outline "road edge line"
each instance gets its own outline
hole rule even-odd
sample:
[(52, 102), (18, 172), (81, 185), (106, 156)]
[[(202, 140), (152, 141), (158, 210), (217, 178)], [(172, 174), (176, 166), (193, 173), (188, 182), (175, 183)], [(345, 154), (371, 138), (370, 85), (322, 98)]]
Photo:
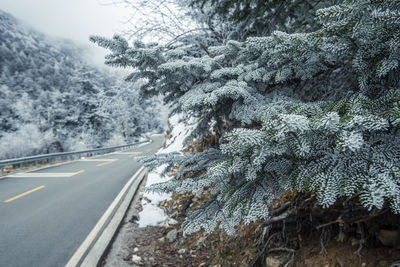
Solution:
[[(119, 193), (93, 228), (89, 234), (76, 251), (65, 266), (67, 267), (84, 266), (97, 266), (109, 244), (125, 214), (131, 200), (126, 192), (130, 189), (132, 189), (132, 185), (134, 181), (141, 181), (147, 172), (148, 171), (143, 165), (130, 179)], [(111, 239), (103, 245), (100, 241), (104, 241), (104, 237), (111, 236)], [(127, 205), (123, 205), (128, 201), (128, 204), (124, 211), (121, 210)], [(118, 206), (124, 196), (123, 202)], [(103, 226), (109, 221), (108, 225), (105, 227)], [(138, 180), (138, 178), (142, 173), (143, 175)], [(123, 213), (121, 219), (119, 215)], [(114, 214), (114, 211), (117, 207), (117, 210)], [(115, 230), (113, 226), (117, 225)], [(110, 217), (112, 217), (110, 221)]]
[(96, 242), (83, 261), (81, 265), (82, 267), (86, 267), (99, 266), (103, 259), (104, 259), (113, 243), (114, 239), (117, 235), (120, 228), (121, 224), (125, 217), (139, 187), (141, 183), (146, 176), (147, 172), (147, 169), (145, 169), (138, 178), (135, 179), (124, 199), (117, 210), (107, 226), (99, 237)]

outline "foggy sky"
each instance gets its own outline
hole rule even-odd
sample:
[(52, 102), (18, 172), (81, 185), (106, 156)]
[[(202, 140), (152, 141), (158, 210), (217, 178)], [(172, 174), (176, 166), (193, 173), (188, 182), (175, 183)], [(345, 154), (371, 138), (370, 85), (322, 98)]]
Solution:
[(53, 36), (57, 36), (74, 40), (80, 43), (91, 47), (93, 52), (92, 60), (96, 63), (102, 62), (106, 51), (93, 44), (88, 41), (89, 35), (99, 35), (107, 37), (112, 37), (112, 35), (125, 29), (129, 26), (123, 22), (127, 20), (132, 12), (130, 9), (120, 5), (119, 6), (106, 4), (111, 2), (111, 0), (0, 0), (0, 9), (7, 12), (24, 21), (39, 31)]

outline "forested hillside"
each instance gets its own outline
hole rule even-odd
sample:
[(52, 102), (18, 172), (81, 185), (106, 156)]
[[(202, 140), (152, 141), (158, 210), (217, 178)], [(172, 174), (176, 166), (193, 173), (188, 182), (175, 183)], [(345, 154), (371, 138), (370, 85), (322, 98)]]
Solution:
[(144, 101), (139, 100), (135, 84), (123, 83), (118, 76), (97, 68), (85, 61), (84, 50), (72, 42), (67, 40), (51, 38), (35, 31), (5, 12), (0, 11), (0, 159), (43, 153), (81, 149), (91, 147), (121, 144), (133, 141), (141, 135), (147, 132), (160, 130), (160, 124), (157, 118), (158, 106), (156, 102), (151, 104), (149, 100)]
[[(398, 225), (400, 209), (400, 78), (399, 71), (400, 49), (400, 1), (365, 0), (321, 1), (196, 0), (184, 1), (172, 1), (199, 26), (162, 43), (146, 43), (138, 39), (132, 44), (119, 35), (111, 39), (93, 36), (92, 41), (111, 50), (106, 62), (112, 66), (133, 67), (134, 71), (128, 79), (146, 79), (140, 90), (144, 96), (162, 95), (165, 102), (175, 107), (175, 112), (183, 112), (197, 119), (198, 123), (188, 140), (186, 153), (159, 154), (144, 161), (151, 168), (167, 163), (165, 173), (173, 174), (172, 180), (150, 187), (153, 191), (185, 193), (190, 202), (193, 196), (203, 196), (205, 200), (200, 207), (189, 212), (182, 226), (185, 235), (203, 230), (209, 234), (221, 228), (229, 235), (238, 235), (248, 224), (257, 223), (264, 231), (261, 240), (264, 252), (268, 246), (282, 245), (279, 249), (292, 255), (304, 240), (297, 233), (310, 230), (305, 236), (319, 235), (322, 253), (332, 233), (341, 241), (353, 237), (359, 246), (358, 255), (364, 246), (371, 246), (388, 243), (381, 238), (382, 231), (388, 231), (394, 236), (399, 236)], [(286, 236), (290, 231), (294, 242)]]

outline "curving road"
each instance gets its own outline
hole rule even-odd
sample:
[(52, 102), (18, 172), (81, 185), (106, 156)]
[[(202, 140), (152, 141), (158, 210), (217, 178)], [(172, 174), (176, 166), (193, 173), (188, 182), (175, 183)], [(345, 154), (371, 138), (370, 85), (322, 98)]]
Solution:
[(35, 171), (10, 175), (0, 180), (0, 267), (26, 266), (51, 267), (65, 265), (99, 220), (108, 207), (134, 173), (138, 171), (142, 165), (135, 160), (135, 156), (149, 155), (155, 153), (161, 146), (164, 137), (158, 136), (152, 136), (153, 143), (132, 149), (76, 161)]

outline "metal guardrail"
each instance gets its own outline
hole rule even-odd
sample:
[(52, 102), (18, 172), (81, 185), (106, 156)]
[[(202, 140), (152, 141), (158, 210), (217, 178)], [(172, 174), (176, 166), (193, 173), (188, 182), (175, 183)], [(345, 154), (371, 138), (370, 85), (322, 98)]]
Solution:
[(23, 166), (22, 164), (34, 162), (36, 165), (40, 162), (46, 161), (50, 162), (50, 160), (55, 159), (62, 159), (66, 157), (72, 156), (79, 156), (80, 157), (84, 155), (89, 156), (108, 153), (123, 149), (128, 149), (136, 146), (151, 141), (149, 140), (143, 141), (131, 144), (102, 148), (93, 149), (80, 151), (67, 152), (63, 152), (47, 154), (43, 154), (34, 156), (18, 158), (12, 159), (0, 160), (0, 167), (1, 171), (0, 175), (3, 175), (3, 170), (5, 166), (13, 165), (13, 167), (17, 165)]

